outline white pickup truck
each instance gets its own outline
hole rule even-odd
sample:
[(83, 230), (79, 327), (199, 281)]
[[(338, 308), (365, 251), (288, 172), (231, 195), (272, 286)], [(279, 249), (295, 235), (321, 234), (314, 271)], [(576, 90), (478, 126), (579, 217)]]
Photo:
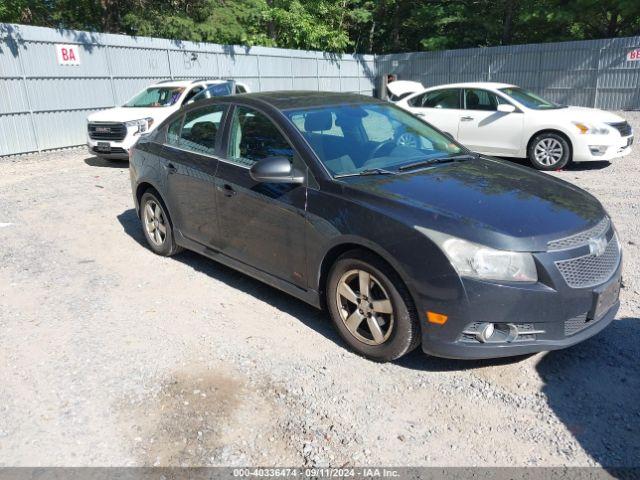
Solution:
[(203, 99), (217, 96), (250, 92), (249, 88), (244, 84), (228, 80), (204, 80), (163, 81), (147, 87), (121, 106), (93, 113), (87, 117), (87, 146), (90, 153), (99, 157), (110, 159), (128, 159), (128, 152), (142, 134), (151, 131), (170, 115), (183, 106), (197, 99)]

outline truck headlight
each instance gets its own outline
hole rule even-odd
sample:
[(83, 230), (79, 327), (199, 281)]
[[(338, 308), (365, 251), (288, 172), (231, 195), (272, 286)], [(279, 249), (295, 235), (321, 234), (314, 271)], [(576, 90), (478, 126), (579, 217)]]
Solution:
[(154, 123), (154, 119), (148, 116), (147, 118), (136, 120), (126, 122), (126, 125), (136, 127), (136, 129), (133, 134), (135, 135), (143, 133), (148, 131)]
[(531, 253), (500, 250), (481, 245), (459, 238), (421, 227), (415, 228), (435, 242), (442, 250), (460, 276), (489, 280), (494, 280), (518, 282), (534, 282), (538, 280), (537, 271), (533, 257)]
[(587, 123), (573, 121), (573, 125), (579, 130), (581, 134), (597, 134), (595, 135), (603, 134), (607, 134), (611, 131), (604, 125), (591, 124)]

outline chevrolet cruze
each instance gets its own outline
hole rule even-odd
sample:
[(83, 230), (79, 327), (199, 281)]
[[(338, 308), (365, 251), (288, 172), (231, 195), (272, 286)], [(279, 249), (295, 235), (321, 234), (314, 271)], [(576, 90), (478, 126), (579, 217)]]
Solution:
[(613, 224), (601, 204), (590, 194), (564, 181), (510, 163), (474, 154), (435, 128), (394, 105), (359, 95), (316, 92), (276, 92), (217, 98), (200, 102), (174, 113), (153, 132), (142, 137), (130, 154), (130, 173), (134, 200), (149, 247), (158, 254), (168, 256), (187, 248), (261, 280), (319, 308), (325, 308), (342, 338), (354, 351), (381, 362), (396, 359), (420, 345), (424, 352), (439, 356), (470, 359), (516, 355), (570, 346), (594, 335), (610, 323), (618, 310), (621, 273), (621, 248)]

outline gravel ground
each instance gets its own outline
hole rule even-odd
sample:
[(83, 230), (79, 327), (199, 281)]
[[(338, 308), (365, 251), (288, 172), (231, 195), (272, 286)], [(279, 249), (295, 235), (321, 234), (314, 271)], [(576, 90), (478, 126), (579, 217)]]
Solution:
[[(598, 336), (567, 350), (500, 361), (466, 362), (430, 358), (418, 351), (395, 363), (380, 365), (347, 352), (324, 314), (264, 284), (189, 252), (170, 259), (154, 256), (145, 246), (131, 198), (127, 164), (103, 162), (78, 149), (0, 160), (0, 466), (248, 465), (403, 465), (472, 466), (581, 465), (640, 466), (640, 264), (639, 147), (634, 154), (619, 161), (578, 165), (554, 174), (594, 193), (611, 213), (626, 252), (622, 306), (616, 321)], [(640, 132), (640, 114), (624, 114)]]

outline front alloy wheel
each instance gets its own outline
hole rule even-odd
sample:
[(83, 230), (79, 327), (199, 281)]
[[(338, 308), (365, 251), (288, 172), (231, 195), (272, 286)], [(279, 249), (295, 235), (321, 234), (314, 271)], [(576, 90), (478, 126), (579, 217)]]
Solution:
[(555, 170), (560, 169), (566, 166), (570, 160), (570, 148), (566, 139), (558, 134), (552, 133), (544, 133), (535, 137), (530, 144), (528, 153), (529, 159), (535, 168), (541, 170)]
[(359, 354), (378, 361), (388, 361), (396, 359), (414, 349), (420, 342), (420, 330), (413, 301), (406, 287), (395, 271), (379, 257), (369, 252), (360, 250), (351, 250), (338, 258), (329, 272), (326, 288), (327, 294), (327, 306), (335, 326), (344, 341)]
[(349, 332), (358, 340), (369, 345), (381, 345), (388, 339), (392, 332), (394, 320), (393, 309), (389, 296), (376, 277), (364, 270), (350, 270), (342, 275), (339, 281), (337, 289), (337, 307), (341, 318)]

